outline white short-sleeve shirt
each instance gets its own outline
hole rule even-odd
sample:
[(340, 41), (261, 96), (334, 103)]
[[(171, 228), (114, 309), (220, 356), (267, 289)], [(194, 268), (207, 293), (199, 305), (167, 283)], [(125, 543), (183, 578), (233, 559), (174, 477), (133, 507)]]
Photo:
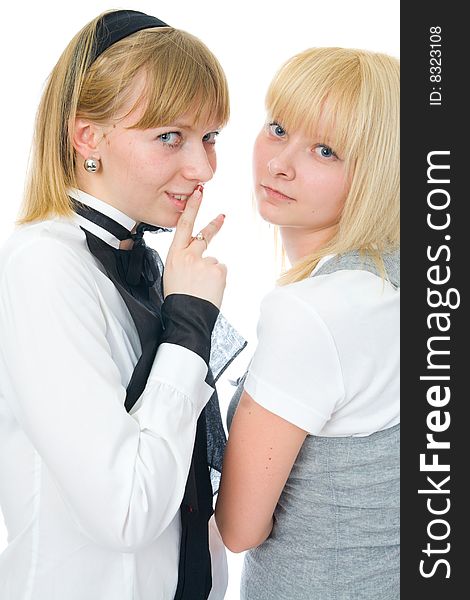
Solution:
[[(399, 292), (389, 282), (366, 270), (340, 270), (332, 273), (311, 277), (296, 283), (274, 289), (263, 299), (258, 326), (258, 343), (245, 384), (245, 389), (257, 403), (313, 435), (326, 436), (364, 436), (399, 423)], [(331, 257), (325, 257), (317, 266), (314, 273)]]

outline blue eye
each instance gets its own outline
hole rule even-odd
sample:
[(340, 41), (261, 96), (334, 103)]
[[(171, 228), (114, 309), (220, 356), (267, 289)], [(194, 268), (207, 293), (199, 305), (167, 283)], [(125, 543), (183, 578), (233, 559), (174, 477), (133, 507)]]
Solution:
[(219, 134), (219, 131), (213, 131), (215, 132), (211, 132), (204, 135), (202, 139), (203, 142), (206, 143), (214, 145), (216, 142), (216, 138)]
[(174, 147), (178, 145), (180, 143), (181, 139), (181, 134), (177, 132), (167, 132), (160, 135), (159, 135), (157, 139), (161, 141), (163, 145), (170, 147)]
[(279, 123), (275, 122), (272, 122), (268, 124), (268, 128), (270, 132), (271, 133), (276, 137), (283, 137), (287, 134), (285, 130)]
[(319, 144), (319, 145), (315, 147), (315, 152), (320, 156), (324, 158), (330, 158), (334, 157), (337, 158), (337, 156), (333, 150), (328, 146), (324, 144)]

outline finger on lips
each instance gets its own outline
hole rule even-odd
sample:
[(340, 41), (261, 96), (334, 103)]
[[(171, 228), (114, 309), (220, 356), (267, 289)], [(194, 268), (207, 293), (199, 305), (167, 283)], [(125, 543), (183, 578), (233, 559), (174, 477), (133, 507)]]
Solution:
[(203, 186), (199, 184), (189, 198), (185, 208), (180, 217), (177, 223), (173, 240), (172, 246), (180, 248), (187, 247), (192, 240), (192, 233), (194, 225), (202, 200), (202, 192)]
[[(193, 193), (188, 200), (187, 204), (178, 221), (172, 245), (172, 247), (181, 249), (188, 248), (194, 249), (201, 252), (207, 250), (208, 244), (221, 228), (225, 219), (225, 214), (220, 214), (195, 236), (193, 236), (193, 231), (194, 225), (200, 206), (202, 199), (203, 186), (200, 183), (195, 189)], [(204, 242), (203, 245), (192, 243), (194, 242)]]

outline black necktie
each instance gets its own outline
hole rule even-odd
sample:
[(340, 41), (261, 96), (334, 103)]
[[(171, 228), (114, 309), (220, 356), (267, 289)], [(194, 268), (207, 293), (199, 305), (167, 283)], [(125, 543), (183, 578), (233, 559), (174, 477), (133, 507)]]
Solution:
[[(163, 304), (162, 273), (162, 263), (157, 253), (146, 245), (142, 237), (145, 231), (157, 231), (165, 229), (140, 223), (135, 234), (131, 235), (127, 229), (109, 217), (87, 206), (74, 201), (74, 211), (111, 233), (120, 240), (133, 239), (134, 244), (131, 250), (116, 249), (82, 227), (90, 251), (99, 261), (124, 300), (136, 327), (141, 342), (142, 354), (135, 367), (127, 388), (125, 408), (130, 411), (144, 390), (159, 344), (170, 334), (173, 342), (207, 354), (209, 360), (207, 349), (199, 349), (197, 327), (205, 328), (211, 319), (213, 327), (218, 312), (213, 305), (201, 299), (178, 294), (170, 295)], [(216, 391), (201, 414), (197, 424), (195, 444), (185, 492), (180, 510), (182, 527), (177, 591), (174, 600), (206, 600), (212, 587), (211, 564), (208, 541), (208, 521), (213, 512), (212, 505), (213, 492), (208, 466), (208, 446), (212, 455), (221, 457), (225, 440)], [(209, 368), (206, 382), (215, 388), (213, 376)], [(209, 465), (220, 469), (220, 465), (213, 465), (209, 456)], [(178, 314), (185, 317), (178, 319)]]

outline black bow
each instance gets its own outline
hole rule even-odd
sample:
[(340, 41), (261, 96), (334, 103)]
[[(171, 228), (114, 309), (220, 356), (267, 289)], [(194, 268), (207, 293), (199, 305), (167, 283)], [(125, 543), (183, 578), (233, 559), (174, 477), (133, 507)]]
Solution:
[[(143, 236), (146, 231), (157, 232), (167, 232), (172, 230), (162, 227), (141, 222), (137, 227), (135, 233), (131, 232), (115, 220), (100, 212), (75, 200), (72, 200), (74, 211), (81, 216), (109, 232), (120, 241), (133, 240), (133, 247), (127, 250), (117, 249), (105, 244), (104, 250), (114, 254), (116, 263), (117, 279), (133, 297), (146, 305), (155, 314), (155, 302), (149, 302), (149, 293), (152, 288), (156, 289), (160, 298), (159, 305), (163, 300), (163, 287), (161, 276), (163, 269), (163, 264), (157, 253), (152, 249), (146, 246)], [(108, 272), (109, 263), (108, 259), (106, 268)]]
[(157, 282), (160, 274), (152, 255), (153, 254), (145, 244), (143, 237), (145, 231), (151, 231), (155, 232), (164, 230), (163, 228), (154, 226), (144, 223), (140, 223), (137, 228), (136, 232), (129, 237), (133, 240), (133, 246), (128, 253), (129, 258), (125, 275), (126, 282), (132, 286), (144, 285), (151, 288)]

